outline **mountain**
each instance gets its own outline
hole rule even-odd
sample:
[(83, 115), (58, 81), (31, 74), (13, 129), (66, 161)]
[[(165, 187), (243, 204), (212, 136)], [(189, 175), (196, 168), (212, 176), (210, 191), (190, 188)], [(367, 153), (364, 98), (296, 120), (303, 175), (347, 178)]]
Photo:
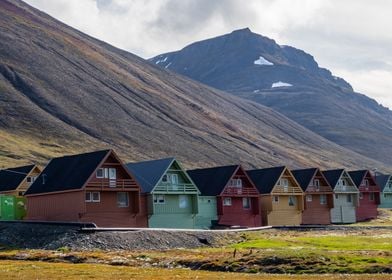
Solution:
[(44, 164), (52, 156), (112, 147), (127, 161), (173, 156), (185, 162), (187, 167), (200, 167), (241, 162), (250, 167), (263, 167), (272, 165), (285, 164), (295, 167), (315, 165), (325, 167), (377, 167), (383, 170), (392, 170), (391, 168), (345, 149), (324, 139), (269, 108), (222, 92), (176, 74), (161, 69), (134, 55), (116, 48), (73, 29), (20, 1), (2, 0), (0, 6), (0, 167), (34, 161)]
[(191, 44), (179, 51), (162, 54), (150, 59), (152, 63), (210, 86), (259, 103), (272, 108), (318, 134), (340, 145), (369, 157), (392, 164), (392, 111), (380, 105), (374, 100), (362, 94), (354, 92), (350, 84), (341, 78), (332, 75), (330, 71), (320, 67), (312, 56), (301, 50), (288, 46), (278, 45), (275, 41), (252, 32), (247, 28), (225, 35)]

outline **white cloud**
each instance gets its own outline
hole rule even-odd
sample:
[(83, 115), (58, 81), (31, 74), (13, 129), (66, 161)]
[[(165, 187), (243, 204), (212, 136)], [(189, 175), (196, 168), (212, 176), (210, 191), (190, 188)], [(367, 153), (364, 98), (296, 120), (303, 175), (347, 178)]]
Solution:
[(365, 0), (326, 1), (322, 0), (218, 0), (212, 1), (206, 0), (57, 0), (25, 0), (31, 5), (82, 31), (116, 46), (146, 58), (165, 52), (179, 49), (192, 42), (224, 34), (240, 28), (250, 27), (252, 31), (275, 39), (278, 43), (291, 45), (304, 50), (314, 56), (321, 66), (328, 68), (336, 75), (341, 76), (350, 82), (355, 89), (377, 99), (377, 100), (392, 109), (391, 79), (392, 73), (392, 33), (386, 29), (392, 25), (390, 13), (392, 9), (392, 1), (386, 0), (371, 1)]

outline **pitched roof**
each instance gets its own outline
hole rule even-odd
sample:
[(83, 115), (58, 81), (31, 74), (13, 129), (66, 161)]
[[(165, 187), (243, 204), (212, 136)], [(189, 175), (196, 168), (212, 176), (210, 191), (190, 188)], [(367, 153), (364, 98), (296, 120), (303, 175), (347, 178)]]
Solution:
[(216, 196), (220, 194), (236, 171), (240, 166), (238, 165), (233, 165), (229, 166), (223, 166), (210, 168), (189, 170), (187, 172), (200, 191), (202, 196)]
[(330, 170), (322, 171), (323, 174), (326, 179), (332, 188), (332, 189), (336, 189), (335, 188), (341, 176), (344, 171), (344, 169), (337, 169), (333, 170)]
[(272, 190), (286, 168), (285, 166), (281, 166), (279, 167), (275, 167), (262, 169), (252, 170), (247, 171), (247, 173), (251, 179), (254, 183), (261, 194), (266, 194), (271, 193)]
[(100, 164), (112, 150), (104, 150), (81, 154), (61, 157), (52, 159), (24, 195), (44, 193), (69, 190), (76, 190), (82, 188), (86, 182)]
[(134, 175), (137, 181), (140, 185), (142, 189), (142, 192), (147, 193), (151, 192), (159, 182), (162, 177), (165, 173), (170, 167), (175, 160), (172, 156), (171, 158), (167, 158), (155, 160), (146, 161), (126, 164), (127, 169)]
[(292, 173), (295, 178), (299, 184), (302, 190), (305, 191), (310, 184), (318, 169), (316, 168), (307, 168), (309, 169), (304, 169), (292, 170)]
[(348, 172), (354, 183), (358, 188), (361, 184), (368, 171), (369, 170), (358, 170), (356, 171), (350, 171)]
[(0, 192), (9, 191), (15, 190), (22, 182), (26, 177), (35, 167), (35, 165), (26, 165), (28, 166), (23, 166), (1, 170), (0, 171)]
[(382, 191), (383, 191), (391, 177), (391, 175), (379, 174), (378, 173), (376, 177), (376, 181), (381, 190)]

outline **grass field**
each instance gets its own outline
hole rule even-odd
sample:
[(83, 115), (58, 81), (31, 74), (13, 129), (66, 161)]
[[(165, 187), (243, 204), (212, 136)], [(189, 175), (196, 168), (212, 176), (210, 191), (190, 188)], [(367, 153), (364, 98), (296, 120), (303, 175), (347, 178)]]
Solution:
[[(196, 271), (187, 269), (173, 269), (151, 268), (132, 267), (122, 266), (113, 266), (102, 264), (78, 264), (17, 261), (0, 261), (0, 276), (2, 280), (14, 279), (60, 279), (64, 280), (73, 279), (108, 279), (112, 280), (123, 279), (234, 279), (250, 279), (293, 280), (297, 279), (320, 280), (320, 275), (276, 275), (235, 273), (225, 272)], [(390, 279), (390, 275), (323, 275), (321, 279), (330, 280), (336, 279), (369, 280), (373, 279), (380, 280), (385, 280)]]
[(32, 250), (4, 249), (0, 250), (0, 262), (1, 268), (0, 279), (29, 279), (30, 275), (35, 279), (87, 279), (91, 278), (108, 279), (150, 278), (173, 279), (179, 278), (188, 279), (219, 279), (232, 278), (235, 271), (235, 278), (259, 277), (263, 279), (319, 279), (321, 274), (322, 279), (392, 279), (392, 232), (387, 229), (353, 229), (346, 230), (319, 231), (304, 231), (271, 230), (256, 232), (239, 233), (231, 239), (223, 240), (220, 247), (210, 247), (194, 249), (177, 249), (157, 251), (71, 251), (67, 248), (60, 248), (54, 251), (44, 250)]

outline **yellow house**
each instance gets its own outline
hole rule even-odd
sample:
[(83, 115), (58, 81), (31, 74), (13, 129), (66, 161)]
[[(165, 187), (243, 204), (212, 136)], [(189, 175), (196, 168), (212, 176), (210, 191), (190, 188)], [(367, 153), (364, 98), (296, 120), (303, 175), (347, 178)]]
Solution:
[(304, 208), (304, 194), (300, 186), (289, 169), (284, 166), (276, 167), (254, 170), (246, 171), (258, 189), (261, 195), (260, 204), (261, 202), (262, 218), (263, 225), (300, 225), (302, 220), (302, 212)]
[(26, 191), (31, 185), (38, 176), (41, 171), (36, 165), (30, 165), (26, 166), (11, 168), (0, 170), (0, 194), (6, 195), (23, 196)]

